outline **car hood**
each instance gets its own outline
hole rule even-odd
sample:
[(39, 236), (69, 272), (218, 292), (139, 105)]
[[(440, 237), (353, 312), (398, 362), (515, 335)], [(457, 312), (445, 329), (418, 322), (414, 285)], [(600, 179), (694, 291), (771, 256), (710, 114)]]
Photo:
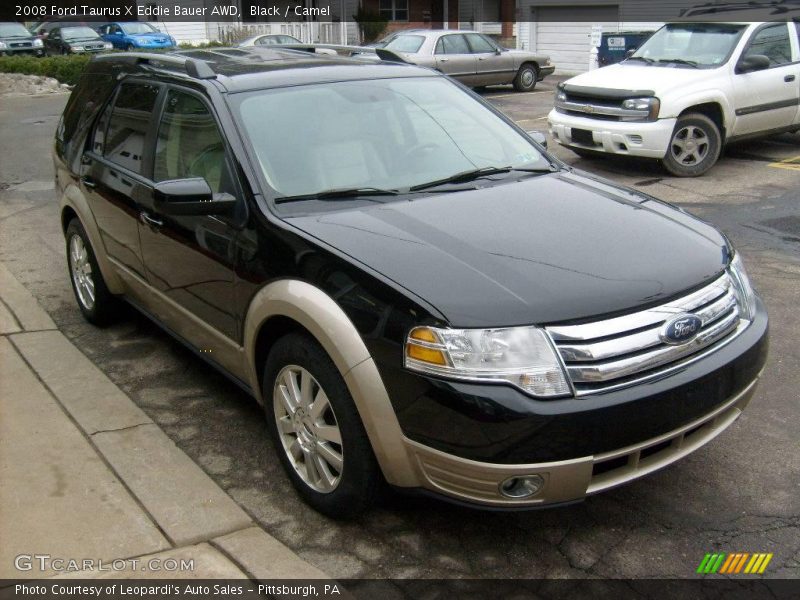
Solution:
[(708, 70), (685, 67), (650, 66), (632, 63), (620, 63), (598, 69), (592, 70), (567, 80), (564, 84), (584, 87), (606, 89), (651, 91), (657, 96), (667, 91), (686, 86), (691, 83), (707, 79), (709, 75)]
[(13, 37), (0, 36), (0, 41), (7, 42), (17, 43), (18, 42), (31, 42), (38, 38), (36, 36), (20, 37)]
[(434, 306), (453, 327), (506, 326), (535, 323), (544, 324), (600, 316), (660, 302), (702, 284), (719, 274), (728, 262), (727, 240), (713, 227), (669, 205), (582, 174), (561, 172), (464, 192), (449, 193), (353, 209), (287, 218), (288, 222), (351, 256)]

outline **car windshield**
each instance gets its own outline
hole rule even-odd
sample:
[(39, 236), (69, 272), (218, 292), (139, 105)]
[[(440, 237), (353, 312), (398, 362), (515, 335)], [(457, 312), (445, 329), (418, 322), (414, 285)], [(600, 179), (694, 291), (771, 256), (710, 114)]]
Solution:
[(634, 62), (638, 59), (649, 64), (664, 66), (670, 64), (703, 67), (712, 67), (721, 65), (728, 59), (744, 28), (744, 25), (712, 24), (668, 24), (661, 28), (640, 47), (629, 60)]
[(89, 39), (93, 39), (99, 37), (95, 31), (89, 27), (72, 27), (62, 29), (62, 35), (63, 39), (68, 40)]
[(20, 24), (16, 23), (0, 23), (0, 37), (30, 37), (31, 35), (29, 31), (25, 29), (25, 27)]
[(280, 197), (320, 194), (337, 190), (404, 190), (437, 182), (480, 169), (527, 169), (547, 172), (552, 165), (528, 138), (451, 81), (436, 77), (402, 78), (317, 84), (245, 93), (234, 97), (243, 126), (266, 181)]
[(121, 26), (124, 32), (128, 35), (146, 34), (153, 33), (161, 33), (148, 23), (126, 23)]
[(385, 45), (384, 48), (390, 50), (409, 53), (414, 53), (418, 51), (424, 41), (424, 37), (416, 35), (400, 35)]

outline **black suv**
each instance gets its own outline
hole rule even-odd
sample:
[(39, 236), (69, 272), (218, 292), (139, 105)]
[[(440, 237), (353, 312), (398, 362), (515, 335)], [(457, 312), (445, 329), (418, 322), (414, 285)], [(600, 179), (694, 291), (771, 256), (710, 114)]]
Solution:
[(571, 502), (627, 482), (672, 463), (710, 441), (734, 421), (751, 398), (767, 353), (767, 315), (730, 243), (720, 232), (675, 207), (561, 164), (515, 124), (463, 86), (431, 70), (405, 64), (366, 62), (293, 50), (253, 48), (151, 55), (133, 53), (100, 56), (92, 60), (66, 107), (55, 141), (56, 179), (71, 278), (79, 308), (91, 323), (109, 323), (119, 297), (140, 309), (262, 402), (279, 457), (300, 494), (317, 509), (332, 516), (355, 516), (366, 508), (384, 482), (474, 506), (516, 509)]

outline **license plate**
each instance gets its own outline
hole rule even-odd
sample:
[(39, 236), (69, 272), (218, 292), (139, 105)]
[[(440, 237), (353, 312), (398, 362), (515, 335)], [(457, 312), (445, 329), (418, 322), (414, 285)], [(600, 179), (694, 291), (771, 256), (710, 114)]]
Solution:
[(592, 132), (587, 130), (572, 128), (572, 141), (579, 144), (592, 146), (595, 145)]

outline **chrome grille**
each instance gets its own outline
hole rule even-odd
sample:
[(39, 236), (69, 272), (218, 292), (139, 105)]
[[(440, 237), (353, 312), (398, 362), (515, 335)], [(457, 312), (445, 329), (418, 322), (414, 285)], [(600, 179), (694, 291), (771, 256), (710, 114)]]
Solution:
[[(733, 282), (727, 273), (694, 293), (660, 306), (614, 318), (577, 325), (553, 326), (547, 328), (564, 362), (568, 374), (578, 395), (625, 386), (648, 377), (655, 377), (702, 355), (730, 339), (747, 324), (741, 320)], [(662, 328), (670, 318), (690, 312), (700, 318), (702, 323), (699, 333), (689, 342), (677, 346), (664, 343), (661, 336)]]

